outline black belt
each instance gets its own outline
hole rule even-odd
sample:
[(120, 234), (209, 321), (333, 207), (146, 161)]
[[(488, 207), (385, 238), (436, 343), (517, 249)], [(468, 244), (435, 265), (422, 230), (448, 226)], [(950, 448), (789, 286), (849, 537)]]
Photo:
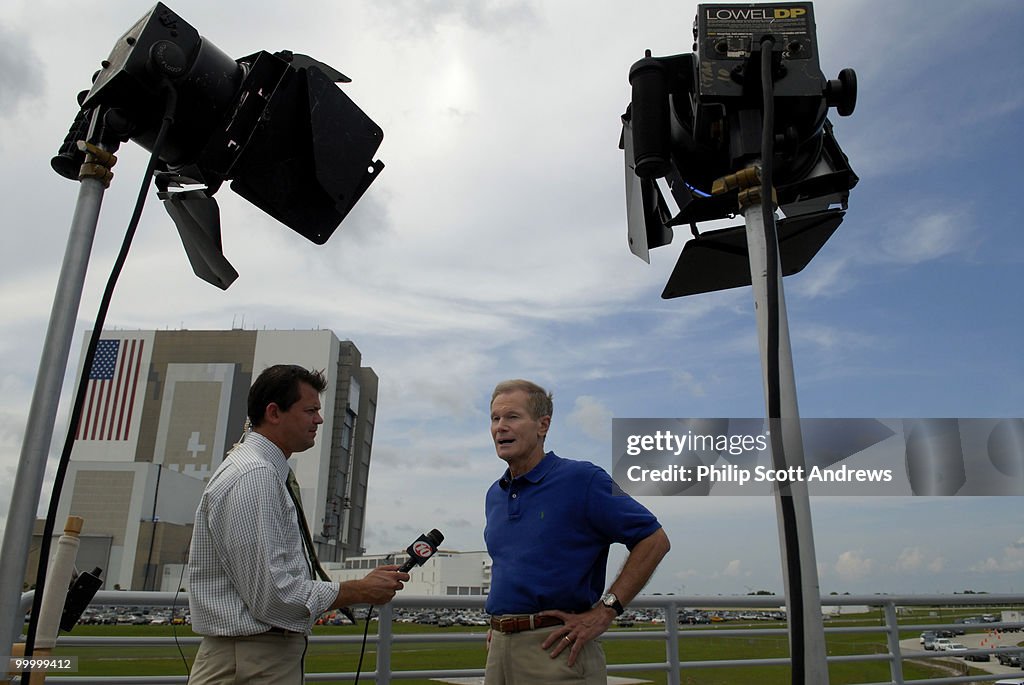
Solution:
[(270, 634), (293, 635), (302, 635), (302, 633), (295, 631), (287, 630), (282, 628), (276, 627), (271, 627), (265, 632)]
[(515, 616), (501, 618), (495, 617), (491, 618), (491, 628), (500, 632), (508, 634), (515, 633), (547, 627), (563, 625), (564, 621), (553, 616), (543, 616), (535, 614)]

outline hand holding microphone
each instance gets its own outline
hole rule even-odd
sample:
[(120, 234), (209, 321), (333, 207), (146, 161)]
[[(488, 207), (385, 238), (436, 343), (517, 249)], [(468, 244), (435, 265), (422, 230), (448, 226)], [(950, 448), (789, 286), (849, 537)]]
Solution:
[(396, 592), (404, 587), (403, 582), (409, 579), (409, 574), (400, 571), (397, 565), (384, 565), (374, 569), (361, 579), (346, 581), (342, 582), (338, 596), (332, 609), (357, 604), (366, 604), (377, 605), (389, 602), (394, 596)]
[(401, 566), (393, 565), (378, 566), (362, 579), (343, 582), (334, 608), (356, 604), (364, 604), (379, 605), (390, 601), (399, 590), (404, 588), (403, 582), (410, 579), (408, 571), (417, 566), (421, 566), (436, 553), (439, 544), (443, 541), (444, 537), (436, 528), (416, 539), (406, 550), (410, 557)]

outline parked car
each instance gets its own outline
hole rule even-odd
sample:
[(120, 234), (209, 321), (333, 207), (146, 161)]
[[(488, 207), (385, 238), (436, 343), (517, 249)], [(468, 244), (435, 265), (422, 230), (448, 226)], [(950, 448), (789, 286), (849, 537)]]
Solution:
[(951, 644), (952, 640), (946, 637), (938, 637), (933, 642), (933, 649), (937, 651), (944, 651), (949, 644)]
[(926, 643), (934, 641), (937, 636), (934, 631), (925, 631), (920, 634), (920, 644), (925, 645)]
[(955, 619), (953, 622), (957, 624), (978, 624), (982, 622), (982, 618), (975, 616), (969, 617), (963, 617)]
[(1002, 648), (995, 653), (998, 661), (1001, 665), (1015, 667), (1022, 667), (1022, 652), (1006, 648)]
[(990, 662), (990, 653), (977, 653), (975, 654), (968, 654), (963, 657), (966, 661), (979, 662)]
[(969, 649), (961, 643), (957, 642), (950, 642), (944, 646), (942, 650), (948, 653), (966, 652)]

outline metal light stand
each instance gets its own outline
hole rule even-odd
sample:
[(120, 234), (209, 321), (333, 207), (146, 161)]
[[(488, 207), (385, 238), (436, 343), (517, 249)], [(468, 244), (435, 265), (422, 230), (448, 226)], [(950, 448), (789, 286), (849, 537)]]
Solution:
[[(802, 473), (806, 473), (797, 401), (793, 361), (783, 290), (781, 266), (774, 274), (768, 275), (767, 243), (759, 189), (755, 187), (741, 193), (741, 211), (744, 216), (766, 402), (771, 430), (781, 429), (782, 455), (772, 450), (773, 469), (803, 468)], [(775, 494), (788, 617), (792, 624), (795, 605), (804, 626), (802, 651), (791, 648), (792, 659), (803, 658), (804, 683), (827, 684), (829, 680), (825, 639), (808, 492), (806, 483), (801, 479), (779, 487)], [(769, 397), (769, 322), (768, 277), (776, 278), (778, 286), (778, 354), (780, 403), (778, 417), (771, 417)], [(794, 583), (787, 560), (798, 556), (799, 582)], [(792, 508), (792, 516), (782, 511), (787, 506)], [(742, 201), (746, 192), (747, 202)]]
[[(19, 607), (26, 565), (50, 446), (82, 292), (104, 192), (112, 176), (110, 168), (117, 160), (110, 152), (116, 149), (117, 143), (104, 141), (101, 147), (80, 142), (79, 149), (87, 154), (80, 173), (80, 187), (42, 352), (37, 379), (31, 402), (0, 555), (0, 655), (10, 654), (12, 645), (21, 631), (23, 620)], [(103, 116), (99, 107), (94, 114), (94, 123)]]

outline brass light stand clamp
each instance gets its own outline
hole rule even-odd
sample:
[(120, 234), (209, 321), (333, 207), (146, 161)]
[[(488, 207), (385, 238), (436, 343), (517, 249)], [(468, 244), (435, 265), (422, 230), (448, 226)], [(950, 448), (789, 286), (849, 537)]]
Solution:
[(94, 178), (103, 182), (104, 187), (108, 188), (113, 177), (111, 169), (117, 161), (117, 156), (85, 140), (78, 140), (76, 146), (79, 151), (86, 157), (79, 171), (78, 179)]
[[(752, 165), (736, 172), (715, 180), (712, 186), (712, 195), (721, 195), (738, 189), (737, 202), (741, 210), (753, 205), (762, 203), (761, 190), (761, 165)], [(773, 207), (778, 205), (775, 188), (773, 186), (771, 202)]]

